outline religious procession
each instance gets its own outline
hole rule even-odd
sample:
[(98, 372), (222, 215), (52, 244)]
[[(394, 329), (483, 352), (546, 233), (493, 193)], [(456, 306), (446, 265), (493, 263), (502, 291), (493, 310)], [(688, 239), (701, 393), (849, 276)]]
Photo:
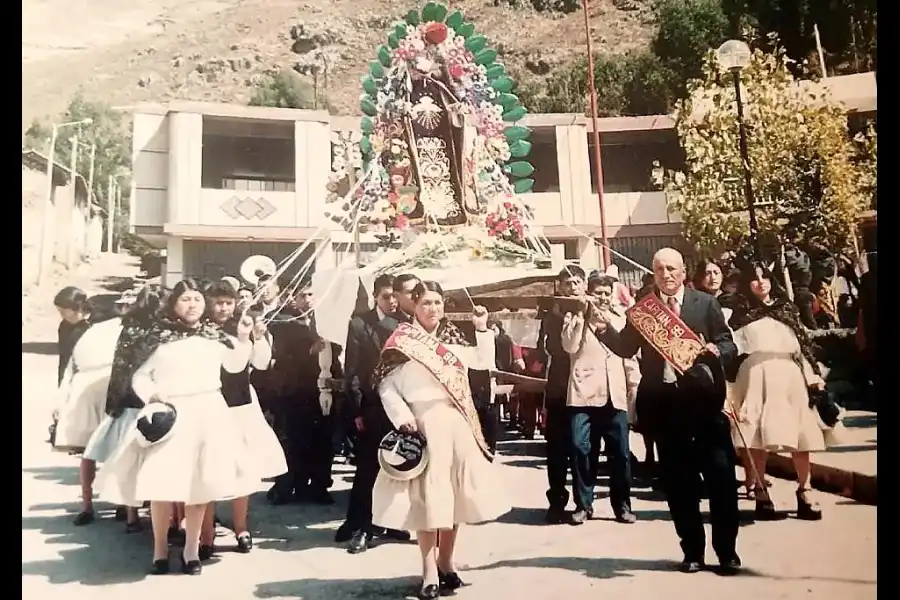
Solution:
[[(222, 550), (252, 555), (260, 542), (253, 516), (260, 510), (339, 510), (344, 519), (331, 534), (334, 546), (351, 555), (368, 555), (384, 544), (415, 544), (405, 564), (421, 600), (468, 593), (473, 598), (494, 597), (498, 590), (478, 592), (457, 549), (471, 529), (512, 518), (520, 501), (507, 482), (527, 470), (505, 456), (509, 443), (540, 443), (545, 501), (537, 522), (548, 527), (615, 528), (639, 531), (646, 519), (633, 501), (644, 487), (664, 501), (672, 537), (652, 549), (681, 574), (754, 575), (758, 542), (742, 549), (742, 532), (777, 521), (787, 537), (827, 524), (830, 515), (813, 490), (814, 456), (847, 443), (848, 406), (877, 410), (877, 251), (865, 248), (857, 225), (834, 227), (832, 197), (807, 210), (809, 187), (770, 202), (776, 183), (754, 179), (755, 156), (773, 156), (748, 145), (746, 130), (760, 112), (739, 78), (753, 79), (759, 51), (736, 39), (722, 43), (716, 56), (729, 123), (731, 146), (723, 156), (699, 157), (697, 144), (686, 149), (688, 173), (655, 172), (678, 187), (672, 206), (683, 213), (686, 240), (633, 251), (607, 233), (595, 84), (588, 77), (598, 193), (584, 195), (600, 208), (590, 235), (570, 225), (582, 250), (578, 260), (561, 253), (541, 215), (534, 135), (510, 74), (471, 22), (451, 6), (430, 2), (396, 22), (363, 79), (358, 132), (331, 136), (331, 168), (320, 191), (320, 228), (283, 256), (245, 253), (229, 272), (175, 267), (171, 245), (161, 279), (121, 292), (111, 311), (98, 311), (83, 288), (67, 284), (51, 301), (58, 314), (58, 385), (47, 421), (51, 448), (78, 461), (81, 504), (71, 521), (75, 528), (98, 528), (108, 505), (126, 534), (146, 535), (145, 568), (150, 575), (216, 576)], [(772, 456), (788, 456), (792, 472), (790, 501), (772, 493)], [(737, 180), (703, 181), (699, 162), (734, 161)], [(335, 495), (337, 474), (353, 475), (348, 495)], [(721, 115), (708, 105), (697, 119), (709, 129)], [(687, 196), (716, 197), (692, 213)], [(698, 243), (698, 232), (716, 230), (716, 243)], [(334, 244), (344, 248), (331, 264), (323, 258)]]

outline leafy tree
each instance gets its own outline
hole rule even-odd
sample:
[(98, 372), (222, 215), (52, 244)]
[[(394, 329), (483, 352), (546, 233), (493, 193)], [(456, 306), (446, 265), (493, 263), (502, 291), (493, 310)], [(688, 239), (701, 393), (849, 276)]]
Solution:
[(274, 75), (268, 75), (261, 79), (256, 88), (254, 94), (249, 103), (252, 106), (259, 106), (281, 108), (310, 109), (327, 107), (327, 103), (323, 97), (316, 98), (316, 92), (313, 86), (302, 79), (294, 72), (286, 69), (279, 72)]
[[(760, 231), (784, 232), (799, 241), (819, 243), (838, 253), (848, 248), (865, 201), (864, 175), (856, 159), (857, 150), (848, 135), (846, 114), (820, 91), (806, 83), (798, 83), (787, 69), (784, 53), (766, 54), (757, 50), (742, 75), (742, 92), (748, 135), (749, 160)], [(686, 171), (669, 174), (670, 205), (682, 215), (686, 236), (699, 247), (712, 251), (748, 237), (742, 160), (739, 152), (734, 90), (730, 74), (721, 74), (711, 52), (704, 67), (704, 78), (697, 83), (690, 99), (679, 102), (676, 127), (686, 158)]]
[(54, 153), (56, 162), (69, 168), (72, 148), (71, 141), (73, 136), (78, 135), (80, 140), (76, 169), (87, 181), (90, 170), (90, 146), (92, 142), (96, 145), (94, 166), (93, 191), (94, 202), (105, 208), (107, 203), (109, 176), (115, 177), (123, 195), (116, 221), (123, 227), (117, 234), (126, 236), (130, 202), (131, 153), (132, 149), (130, 126), (122, 114), (103, 103), (87, 101), (81, 94), (77, 94), (70, 102), (66, 111), (51, 121), (34, 121), (25, 134), (22, 147), (32, 148), (46, 155), (48, 151), (52, 130), (52, 124), (79, 121), (88, 118), (92, 119), (91, 125), (70, 126), (59, 129)]
[[(647, 51), (633, 51), (623, 55), (597, 54), (594, 59), (594, 74), (598, 100), (598, 115), (605, 117), (668, 113), (672, 106), (674, 98), (670, 91), (671, 74), (656, 56)], [(561, 113), (570, 112), (587, 112), (589, 108), (587, 77), (587, 59), (579, 59), (541, 83), (523, 86), (519, 91), (523, 104), (533, 112)]]
[(687, 84), (690, 80), (699, 78), (702, 74), (704, 58), (709, 50), (717, 47), (729, 37), (729, 23), (723, 10), (721, 0), (659, 0), (654, 7), (657, 25), (657, 32), (651, 44), (652, 51), (672, 74), (670, 80), (671, 92), (675, 97), (682, 98), (686, 96)]
[(734, 31), (754, 32), (756, 45), (767, 50), (773, 49), (775, 44), (784, 48), (788, 56), (799, 62), (805, 61), (818, 69), (817, 48), (813, 29), (817, 24), (826, 56), (826, 66), (837, 73), (856, 72), (875, 69), (877, 54), (877, 0), (722, 0), (723, 9)]

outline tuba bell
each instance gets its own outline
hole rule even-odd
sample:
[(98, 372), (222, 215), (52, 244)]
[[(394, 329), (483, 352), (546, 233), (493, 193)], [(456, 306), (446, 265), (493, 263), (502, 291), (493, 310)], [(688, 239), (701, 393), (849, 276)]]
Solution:
[(274, 260), (264, 255), (252, 255), (243, 261), (240, 268), (240, 274), (243, 279), (251, 285), (257, 286), (260, 278), (264, 275), (274, 276), (277, 272), (277, 266)]

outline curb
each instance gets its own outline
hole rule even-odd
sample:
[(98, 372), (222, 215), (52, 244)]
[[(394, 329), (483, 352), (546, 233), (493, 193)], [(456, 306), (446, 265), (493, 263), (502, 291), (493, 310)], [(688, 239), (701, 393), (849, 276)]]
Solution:
[[(814, 489), (846, 497), (867, 505), (877, 505), (877, 475), (867, 475), (847, 470), (820, 464), (812, 463), (811, 468), (811, 484)], [(783, 455), (770, 455), (767, 465), (767, 474), (783, 479), (796, 480), (796, 475), (791, 458)]]

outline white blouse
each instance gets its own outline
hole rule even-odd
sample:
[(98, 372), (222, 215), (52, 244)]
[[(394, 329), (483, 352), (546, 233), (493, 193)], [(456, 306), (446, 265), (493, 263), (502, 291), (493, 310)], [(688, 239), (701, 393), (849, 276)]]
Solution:
[(764, 317), (742, 327), (734, 333), (734, 341), (742, 353), (750, 355), (756, 353), (790, 354), (798, 357), (808, 381), (814, 381), (818, 379), (808, 361), (802, 355), (800, 344), (793, 330), (782, 322), (769, 317)]
[(57, 392), (57, 404), (65, 402), (69, 395), (73, 378), (79, 373), (98, 372), (98, 377), (105, 369), (107, 376), (111, 370), (117, 342), (123, 327), (120, 318), (115, 318), (90, 326), (79, 339), (74, 348)]
[(148, 403), (155, 395), (163, 400), (167, 398), (215, 392), (221, 388), (221, 368), (231, 373), (240, 373), (247, 367), (255, 346), (250, 341), (240, 342), (233, 340), (234, 348), (230, 349), (220, 342), (197, 336), (187, 338), (161, 345), (135, 373), (132, 380), (132, 387), (137, 396)]

